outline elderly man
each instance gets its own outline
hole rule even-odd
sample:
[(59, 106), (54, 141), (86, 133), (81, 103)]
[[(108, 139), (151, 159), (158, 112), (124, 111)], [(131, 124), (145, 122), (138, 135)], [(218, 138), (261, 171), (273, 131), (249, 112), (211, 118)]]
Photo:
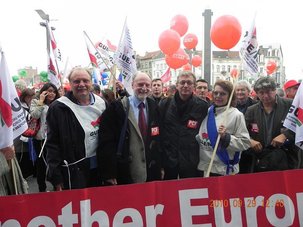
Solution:
[(91, 92), (92, 88), (92, 79), (91, 72), (85, 68), (75, 67), (70, 73), (68, 77), (71, 87), (71, 91), (55, 101), (50, 105), (47, 116), (47, 123), (48, 129), (46, 147), (48, 151), (47, 156), (47, 163), (49, 167), (49, 179), (57, 190), (68, 189), (86, 188), (100, 185), (97, 167), (96, 151), (98, 144), (98, 132), (101, 119), (101, 115), (106, 108), (104, 100)]
[(163, 163), (165, 175), (164, 179), (171, 179), (195, 177), (201, 176), (201, 173), (196, 169), (199, 161), (199, 147), (195, 137), (198, 133), (202, 121), (206, 116), (208, 108), (208, 104), (197, 97), (193, 94), (196, 84), (195, 75), (189, 71), (181, 71), (177, 78), (177, 91), (174, 96), (163, 99), (160, 103), (161, 122), (163, 122), (163, 126), (161, 129), (161, 148), (163, 151), (164, 158)]
[(292, 103), (292, 100), (281, 98), (276, 94), (276, 84), (273, 78), (269, 77), (261, 77), (255, 82), (254, 89), (260, 101), (260, 102), (252, 106), (248, 107), (245, 116), (246, 123), (251, 137), (251, 147), (250, 151), (254, 159), (256, 165), (251, 165), (253, 172), (262, 171), (278, 170), (289, 169), (297, 167), (298, 160), (297, 151), (294, 144), (294, 133), (282, 126), (286, 116)]
[(102, 122), (99, 133), (100, 139), (97, 155), (101, 176), (105, 185), (140, 183), (161, 179), (161, 171), (159, 147), (160, 126), (159, 121), (159, 112), (157, 103), (149, 97), (151, 89), (151, 79), (146, 73), (138, 72), (133, 78), (132, 87), (134, 95), (117, 100), (111, 103), (107, 110), (103, 113)]
[(257, 101), (249, 97), (251, 91), (251, 87), (249, 83), (247, 81), (243, 80), (239, 81), (235, 84), (235, 91), (237, 103), (236, 106), (237, 109), (244, 114), (245, 114), (246, 111), (248, 107), (256, 103)]

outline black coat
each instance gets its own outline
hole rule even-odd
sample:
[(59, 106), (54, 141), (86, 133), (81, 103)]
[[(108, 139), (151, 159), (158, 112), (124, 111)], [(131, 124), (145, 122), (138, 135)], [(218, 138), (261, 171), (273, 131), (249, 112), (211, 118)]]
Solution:
[(179, 170), (185, 174), (183, 175), (188, 175), (187, 173), (192, 173), (196, 171), (199, 160), (199, 146), (195, 138), (199, 131), (201, 123), (207, 114), (208, 108), (208, 104), (204, 101), (193, 95), (189, 100), (187, 100), (185, 105), (177, 104), (178, 92), (171, 98), (164, 99), (160, 103), (160, 108), (162, 125), (161, 130), (161, 148), (164, 154), (163, 167), (168, 166), (169, 168), (173, 168), (179, 165)]
[[(84, 131), (71, 109), (63, 103), (56, 100), (51, 104), (47, 114), (47, 121), (48, 129), (46, 147), (47, 151), (47, 161), (49, 168), (48, 178), (53, 185), (63, 184), (65, 189), (69, 188), (69, 174), (70, 176), (71, 188), (75, 189), (80, 188), (85, 188), (89, 186), (90, 159), (86, 159), (76, 164), (69, 167), (69, 173), (68, 172), (66, 167), (62, 167), (65, 159), (69, 163), (73, 163), (84, 158), (86, 155), (84, 140), (85, 136)], [(72, 93), (67, 93), (66, 96), (75, 103), (77, 102)]]

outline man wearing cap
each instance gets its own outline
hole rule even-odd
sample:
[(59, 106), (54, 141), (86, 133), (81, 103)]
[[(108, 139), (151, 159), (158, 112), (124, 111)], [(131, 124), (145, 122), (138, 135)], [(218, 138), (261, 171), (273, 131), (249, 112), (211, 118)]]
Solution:
[(294, 99), (294, 98), (299, 87), (300, 83), (295, 80), (290, 80), (288, 81), (284, 84), (283, 89), (284, 89), (286, 98), (293, 99)]
[[(293, 100), (281, 98), (276, 94), (276, 84), (274, 79), (270, 77), (261, 77), (255, 82), (254, 89), (260, 101), (260, 102), (249, 107), (248, 108), (245, 114), (246, 126), (247, 124), (251, 139), (251, 146), (250, 150), (252, 158), (252, 163), (251, 167), (247, 162), (247, 172), (254, 172), (276, 170), (292, 169), (297, 167), (298, 159), (296, 146), (294, 144), (294, 133), (282, 126), (292, 102)], [(261, 160), (267, 155), (267, 164), (263, 162), (262, 166), (254, 164), (258, 163), (262, 163)]]

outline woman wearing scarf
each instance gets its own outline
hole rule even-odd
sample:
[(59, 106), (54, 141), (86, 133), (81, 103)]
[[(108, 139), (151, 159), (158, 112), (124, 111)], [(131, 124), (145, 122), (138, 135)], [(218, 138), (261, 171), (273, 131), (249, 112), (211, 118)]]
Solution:
[[(209, 108), (207, 117), (203, 121), (200, 127), (199, 133), (196, 137), (199, 144), (200, 152), (200, 160), (198, 165), (198, 169), (203, 172), (205, 177), (206, 172), (208, 169), (217, 139), (219, 133), (220, 135), (220, 140), (210, 173), (210, 176), (219, 176), (237, 174), (239, 171), (240, 152), (247, 149), (250, 147), (250, 138), (246, 126), (244, 116), (240, 111), (233, 106), (234, 102), (229, 108), (228, 102), (233, 90), (233, 85), (231, 82), (223, 80), (217, 80), (214, 86), (214, 89), (212, 93), (213, 103)], [(233, 94), (232, 101), (235, 101), (235, 96)]]

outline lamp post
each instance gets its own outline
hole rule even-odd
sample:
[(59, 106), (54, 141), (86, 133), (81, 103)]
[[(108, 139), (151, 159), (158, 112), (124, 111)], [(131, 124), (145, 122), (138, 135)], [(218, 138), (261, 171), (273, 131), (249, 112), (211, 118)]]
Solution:
[[(47, 26), (49, 22), (49, 15), (44, 12), (43, 10), (39, 9), (37, 10), (35, 10), (39, 15), (41, 18), (42, 19), (46, 21), (44, 22), (40, 22), (40, 26), (42, 26), (46, 28), (46, 34), (47, 48), (47, 52), (49, 55), (50, 51), (50, 36), (49, 32), (47, 28)], [(55, 28), (53, 27), (50, 28), (53, 30), (55, 30)]]

